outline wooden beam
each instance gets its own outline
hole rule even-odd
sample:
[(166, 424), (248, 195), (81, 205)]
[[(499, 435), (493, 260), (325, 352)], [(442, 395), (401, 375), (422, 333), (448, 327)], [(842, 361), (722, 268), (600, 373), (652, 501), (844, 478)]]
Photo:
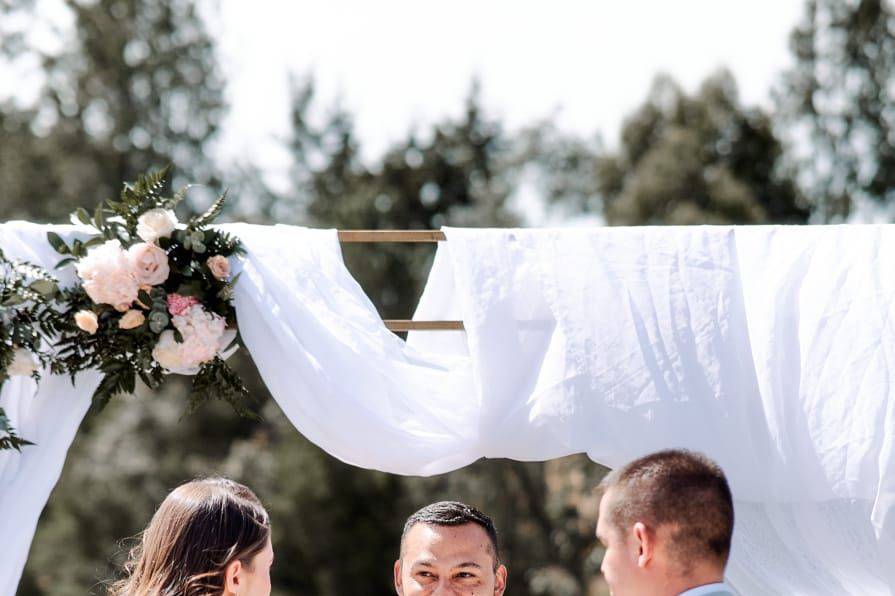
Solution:
[(414, 330), (441, 331), (457, 330), (464, 331), (464, 326), (462, 321), (424, 321), (402, 320), (385, 320), (386, 327), (393, 332), (404, 332)]
[[(438, 230), (338, 230), (339, 241), (343, 243), (382, 243), (386, 242), (405, 243), (434, 243), (447, 240), (445, 234)], [(405, 332), (413, 330), (442, 331), (457, 330), (465, 330), (462, 321), (416, 321), (415, 320), (384, 320), (386, 327), (393, 332)]]
[(439, 230), (339, 230), (338, 235), (340, 242), (347, 243), (364, 243), (387, 242), (410, 243), (433, 243), (447, 240), (445, 234)]

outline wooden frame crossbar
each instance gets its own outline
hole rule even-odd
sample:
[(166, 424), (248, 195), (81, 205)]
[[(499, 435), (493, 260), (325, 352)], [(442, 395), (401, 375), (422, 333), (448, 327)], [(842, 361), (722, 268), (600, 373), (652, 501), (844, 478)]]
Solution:
[(367, 243), (386, 242), (409, 243), (433, 243), (447, 240), (444, 232), (437, 230), (339, 230), (338, 235), (340, 242), (347, 243)]
[[(339, 241), (343, 243), (380, 243), (385, 242), (408, 243), (435, 243), (446, 240), (445, 234), (438, 230), (338, 230)], [(393, 332), (405, 332), (413, 330), (443, 331), (454, 330), (465, 330), (462, 321), (447, 320), (427, 321), (401, 320), (384, 320), (386, 327)]]

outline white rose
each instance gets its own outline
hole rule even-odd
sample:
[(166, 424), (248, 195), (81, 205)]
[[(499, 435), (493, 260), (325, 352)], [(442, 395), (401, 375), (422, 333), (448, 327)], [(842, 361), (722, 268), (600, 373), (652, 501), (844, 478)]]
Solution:
[(127, 253), (123, 250), (118, 240), (109, 240), (101, 245), (91, 248), (85, 256), (78, 263), (76, 267), (77, 272), (83, 283), (84, 290), (95, 303), (109, 304), (118, 307), (128, 306), (137, 298), (138, 284), (132, 273)]
[(180, 344), (176, 342), (173, 331), (169, 330), (165, 330), (160, 334), (159, 339), (152, 352), (152, 356), (162, 367), (174, 371), (182, 366), (180, 351)]
[(166, 238), (170, 236), (176, 228), (178, 222), (173, 211), (158, 208), (147, 211), (138, 218), (137, 235), (146, 242), (150, 243), (154, 243), (160, 238)]
[(7, 370), (7, 374), (11, 376), (30, 376), (38, 369), (38, 362), (35, 356), (28, 350), (24, 348), (16, 348), (14, 352), (14, 358)]

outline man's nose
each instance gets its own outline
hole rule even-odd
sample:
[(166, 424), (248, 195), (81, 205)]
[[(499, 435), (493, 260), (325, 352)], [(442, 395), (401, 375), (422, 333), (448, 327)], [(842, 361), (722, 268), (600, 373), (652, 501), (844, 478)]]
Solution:
[(460, 593), (455, 590), (451, 585), (451, 582), (447, 580), (440, 580), (434, 591), (431, 594), (431, 596), (459, 596)]

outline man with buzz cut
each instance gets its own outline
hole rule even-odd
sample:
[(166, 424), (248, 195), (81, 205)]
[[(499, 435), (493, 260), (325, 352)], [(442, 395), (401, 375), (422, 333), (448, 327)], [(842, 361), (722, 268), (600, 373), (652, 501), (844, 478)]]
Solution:
[(430, 504), (411, 515), (406, 522), (401, 540), (400, 555), (394, 566), (395, 589), (399, 596), (437, 596), (442, 595), (463, 596), (502, 596), (506, 590), (507, 570), (500, 562), (497, 533), (492, 520), (481, 512), (460, 502), (446, 501)]
[(642, 457), (609, 474), (600, 484), (601, 498), (596, 536), (606, 549), (601, 568), (613, 596), (728, 596), (734, 594), (724, 583), (724, 573), (730, 551), (734, 521), (734, 510), (731, 492), (724, 474), (718, 465), (703, 455), (683, 450), (667, 450)]

